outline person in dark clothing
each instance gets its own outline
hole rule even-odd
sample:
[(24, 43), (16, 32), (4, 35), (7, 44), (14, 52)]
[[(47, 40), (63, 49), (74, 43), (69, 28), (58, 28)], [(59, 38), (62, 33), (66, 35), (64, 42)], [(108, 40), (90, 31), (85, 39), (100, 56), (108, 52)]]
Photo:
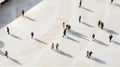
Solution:
[(22, 16), (24, 16), (25, 11), (23, 9), (22, 12)]
[(53, 42), (51, 48), (53, 51), (54, 47), (54, 43)]
[(70, 24), (69, 26), (68, 24), (68, 30), (72, 29), (71, 28)]
[(89, 57), (89, 51), (87, 51), (87, 56), (85, 57)]
[(99, 19), (98, 23), (98, 27), (102, 26), (101, 25), (101, 21)]
[(57, 42), (56, 46), (56, 50), (58, 50), (59, 44)]
[(93, 52), (91, 51), (90, 50), (88, 58), (90, 58)]
[(93, 42), (95, 38), (95, 34), (92, 35), (93, 40)]
[(63, 33), (63, 37), (66, 36), (67, 29), (68, 28), (64, 29)]
[(82, 0), (80, 0), (79, 7), (83, 6), (82, 5)]
[(9, 27), (7, 27), (7, 33), (10, 34)]
[(79, 16), (79, 24), (81, 21), (81, 16)]
[(5, 51), (4, 57), (5, 55), (8, 59), (8, 51)]
[(113, 35), (109, 35), (109, 41), (110, 43), (113, 37)]
[(113, 0), (111, 0), (111, 5), (113, 2)]
[(101, 29), (103, 29), (104, 25), (103, 21), (102, 23), (101, 21)]
[(66, 24), (66, 25), (67, 30), (69, 25), (67, 24)]
[(34, 34), (35, 33), (31, 32), (31, 38), (33, 38)]

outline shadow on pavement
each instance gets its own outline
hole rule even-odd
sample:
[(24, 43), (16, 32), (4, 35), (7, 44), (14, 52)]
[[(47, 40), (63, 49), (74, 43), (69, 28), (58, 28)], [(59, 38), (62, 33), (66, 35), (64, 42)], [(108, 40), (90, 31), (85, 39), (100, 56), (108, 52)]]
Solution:
[(90, 59), (94, 61), (102, 64), (106, 64), (106, 62), (100, 59), (95, 57), (91, 57)]
[(36, 38), (32, 38), (38, 42), (42, 43), (47, 45), (48, 44)]
[(120, 34), (112, 30), (108, 29), (105, 28), (104, 30), (110, 34), (113, 34), (118, 35)]
[(9, 57), (7, 58), (14, 62), (20, 65), (22, 65), (19, 61), (13, 58)]
[(11, 34), (9, 35), (17, 39), (21, 40), (23, 39), (13, 34)]
[(105, 43), (99, 40), (95, 39), (94, 43), (95, 42), (105, 46), (110, 46)]
[(83, 7), (81, 8), (83, 9), (90, 12), (94, 13), (95, 12), (87, 8)]
[(69, 54), (64, 52), (61, 50), (55, 50), (56, 52), (62, 55), (66, 56), (70, 58), (73, 58), (73, 56)]

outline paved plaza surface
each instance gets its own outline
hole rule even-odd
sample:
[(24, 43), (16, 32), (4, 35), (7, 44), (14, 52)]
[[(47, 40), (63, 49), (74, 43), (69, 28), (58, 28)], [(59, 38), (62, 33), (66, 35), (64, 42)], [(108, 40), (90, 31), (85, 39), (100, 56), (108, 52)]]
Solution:
[[(82, 0), (82, 5), (80, 8), (79, 5), (80, 0), (11, 0), (1, 6), (0, 7), (0, 67), (119, 67), (120, 65), (120, 34), (119, 36), (120, 30), (120, 0), (114, 0), (112, 4), (111, 5), (111, 0)], [(62, 38), (64, 29), (63, 26), (63, 22), (65, 22), (65, 26), (67, 24), (71, 26), (71, 29), (65, 34), (68, 35), (63, 38), (63, 36)], [(59, 45), (59, 49), (57, 50), (55, 49), (51, 50), (51, 46), (53, 42), (56, 46), (57, 42)], [(103, 22), (104, 26), (103, 30), (98, 27), (98, 22), (99, 20)], [(92, 56), (89, 59), (85, 56), (87, 55), (87, 51), (91, 51), (93, 52)], [(111, 42), (109, 42), (109, 35), (113, 34), (113, 38)], [(6, 27), (9, 27), (10, 34), (8, 36)], [(4, 55), (5, 51), (8, 51), (8, 58)], [(21, 15), (22, 10), (26, 11), (25, 12), (24, 16)], [(92, 35), (93, 34), (95, 34), (95, 39), (93, 42)], [(31, 36), (31, 32), (34, 32), (34, 36), (32, 39)], [(79, 22), (79, 16), (81, 16), (81, 22)]]

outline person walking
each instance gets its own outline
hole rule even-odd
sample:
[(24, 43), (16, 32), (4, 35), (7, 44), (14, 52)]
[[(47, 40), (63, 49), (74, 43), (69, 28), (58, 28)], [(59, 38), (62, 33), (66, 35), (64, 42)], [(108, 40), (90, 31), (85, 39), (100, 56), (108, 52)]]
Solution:
[(87, 51), (87, 56), (86, 56), (88, 59), (89, 55), (89, 51)]
[(25, 11), (23, 9), (22, 12), (22, 18), (24, 15)]
[(81, 16), (79, 16), (79, 24), (81, 21)]
[(31, 32), (31, 38), (33, 38), (34, 34), (35, 33)]
[(65, 30), (65, 22), (63, 22), (63, 27)]
[(58, 50), (59, 44), (57, 42), (56, 46), (56, 50)]
[(95, 34), (92, 34), (93, 42), (95, 38)]
[(8, 51), (5, 51), (4, 57), (5, 55), (8, 59)]
[(72, 29), (71, 28), (70, 24), (69, 26), (68, 24), (68, 30)]
[(66, 24), (66, 25), (67, 30), (69, 25), (67, 24)]
[(52, 43), (51, 50), (55, 49), (54, 48), (54, 43)]
[(66, 36), (67, 29), (68, 28), (64, 29), (63, 33), (63, 37)]
[(9, 27), (7, 27), (7, 33), (10, 34)]
[(83, 6), (82, 5), (82, 0), (80, 0), (79, 7)]
[(105, 23), (101, 22), (101, 28), (103, 31), (104, 24)]
[(113, 37), (112, 33), (110, 36), (109, 34), (109, 41), (110, 43)]
[(101, 21), (99, 19), (98, 23), (98, 27), (102, 26), (101, 25)]
[(113, 2), (113, 0), (111, 0), (111, 5)]
[(93, 52), (91, 51), (90, 50), (88, 58), (91, 58), (91, 56)]

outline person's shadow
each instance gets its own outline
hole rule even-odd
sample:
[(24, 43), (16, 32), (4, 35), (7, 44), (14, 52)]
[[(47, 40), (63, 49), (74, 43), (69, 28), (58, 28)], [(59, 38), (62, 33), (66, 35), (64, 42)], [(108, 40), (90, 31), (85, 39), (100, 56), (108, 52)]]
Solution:
[(116, 3), (111, 3), (114, 5), (120, 8), (120, 4)]
[(79, 38), (86, 39), (84, 40), (90, 41), (85, 37), (88, 37), (84, 35), (71, 29), (68, 33), (69, 34), (73, 35)]
[(72, 41), (79, 43), (80, 42), (75, 39), (68, 36), (66, 38)]
[(70, 58), (73, 58), (73, 56), (69, 54), (64, 52), (61, 50), (56, 50), (54, 51), (62, 55), (66, 56)]
[(105, 28), (104, 30), (110, 34), (113, 34), (118, 35), (120, 34), (114, 31), (115, 30), (107, 29)]
[(21, 40), (23, 39), (13, 34), (8, 34), (11, 36), (17, 39)]
[(102, 64), (106, 64), (106, 62), (100, 59), (95, 57), (91, 57), (90, 59), (94, 61)]
[(24, 17), (32, 21), (36, 22), (37, 21), (27, 16)]
[(19, 61), (13, 58), (9, 57), (7, 58), (14, 62), (20, 65), (22, 65)]
[(93, 28), (95, 27), (85, 22), (83, 22), (81, 23), (89, 27)]
[(81, 7), (81, 8), (87, 11), (94, 13), (94, 11), (90, 9), (86, 8), (82, 6)]
[(111, 41), (114, 43), (118, 45), (120, 45), (120, 43), (116, 41)]
[(42, 43), (46, 45), (48, 44), (36, 38), (32, 38), (36, 41)]
[(95, 39), (94, 42), (98, 43), (105, 46), (110, 46), (105, 43), (99, 40)]

